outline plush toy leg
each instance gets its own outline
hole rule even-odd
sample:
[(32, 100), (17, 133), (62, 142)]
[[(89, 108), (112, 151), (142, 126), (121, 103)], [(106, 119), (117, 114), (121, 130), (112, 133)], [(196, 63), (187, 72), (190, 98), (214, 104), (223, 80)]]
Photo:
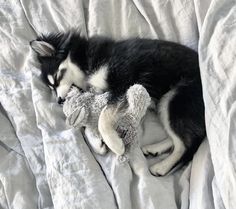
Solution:
[(107, 148), (105, 144), (104, 144), (100, 135), (97, 129), (97, 133), (95, 133), (95, 131), (88, 128), (85, 128), (85, 133), (87, 140), (91, 146), (94, 152), (96, 152), (98, 154), (102, 155), (106, 154), (107, 150)]
[(105, 143), (111, 150), (112, 151), (118, 155), (123, 155), (125, 151), (125, 146), (122, 139), (118, 136), (118, 134), (115, 129), (115, 125), (117, 121), (117, 112), (115, 107), (113, 106), (108, 106), (104, 107), (100, 115), (98, 123), (98, 128), (101, 135)]

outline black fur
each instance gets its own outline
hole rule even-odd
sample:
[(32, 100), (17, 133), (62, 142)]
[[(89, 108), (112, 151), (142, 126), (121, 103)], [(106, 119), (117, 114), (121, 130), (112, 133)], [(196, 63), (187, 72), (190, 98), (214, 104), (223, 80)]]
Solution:
[(69, 34), (53, 34), (55, 35), (44, 36), (37, 39), (43, 40), (53, 45), (56, 50), (55, 55), (51, 57), (38, 57), (43, 69), (42, 74), (45, 81), (48, 82), (46, 76), (49, 72), (56, 71), (62, 60), (65, 59), (70, 50), (71, 60), (79, 66), (88, 75), (92, 73), (102, 65), (108, 64), (108, 76), (107, 81), (110, 94), (109, 103), (114, 103), (122, 97), (130, 86), (136, 83), (143, 85), (147, 90), (152, 98), (158, 101), (166, 93), (174, 87), (177, 93), (169, 106), (169, 117), (172, 129), (183, 141), (188, 150), (185, 155), (185, 159), (191, 159), (196, 150), (205, 136), (204, 107), (198, 59), (197, 53), (189, 48), (176, 43), (166, 41), (134, 38), (122, 41), (114, 41), (110, 39), (102, 37), (93, 37), (88, 40), (80, 37), (78, 34), (73, 34), (67, 44), (63, 44), (63, 39), (64, 41)]

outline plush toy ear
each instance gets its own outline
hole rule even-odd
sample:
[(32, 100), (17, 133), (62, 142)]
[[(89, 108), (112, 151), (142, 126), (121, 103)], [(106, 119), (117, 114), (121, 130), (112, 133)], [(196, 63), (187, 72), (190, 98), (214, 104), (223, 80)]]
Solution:
[(74, 126), (80, 126), (85, 125), (87, 118), (88, 115), (86, 110), (85, 107), (80, 107), (82, 108), (75, 108), (77, 109), (70, 114), (70, 115), (67, 119), (68, 126), (69, 125), (76, 127)]
[(30, 45), (33, 50), (40, 56), (44, 57), (49, 56), (53, 56), (55, 53), (55, 48), (50, 44), (44, 41), (42, 41), (34, 40), (30, 42)]
[(127, 114), (131, 114), (137, 118), (138, 120), (142, 118), (145, 114), (148, 106), (150, 105), (151, 99), (148, 93), (145, 88), (141, 85), (137, 84), (135, 84), (128, 89), (127, 93), (126, 97), (127, 96), (128, 105), (129, 105), (126, 112)]

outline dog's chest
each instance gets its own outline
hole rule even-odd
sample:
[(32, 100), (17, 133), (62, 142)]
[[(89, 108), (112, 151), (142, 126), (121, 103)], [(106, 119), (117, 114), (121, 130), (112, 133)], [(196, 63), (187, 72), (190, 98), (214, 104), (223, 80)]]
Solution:
[(88, 76), (87, 83), (87, 84), (90, 88), (91, 86), (93, 90), (98, 93), (101, 93), (107, 90), (108, 85), (107, 82), (108, 69), (108, 65), (105, 64), (105, 65), (100, 66), (98, 69)]

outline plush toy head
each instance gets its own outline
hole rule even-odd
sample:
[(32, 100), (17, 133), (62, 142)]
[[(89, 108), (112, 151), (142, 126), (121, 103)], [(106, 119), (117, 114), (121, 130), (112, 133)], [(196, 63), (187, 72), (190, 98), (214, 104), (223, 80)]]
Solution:
[(64, 102), (63, 109), (65, 116), (66, 114), (67, 120), (67, 124), (75, 127), (76, 126), (81, 126), (86, 125), (89, 114), (89, 105), (94, 99), (94, 94), (90, 93), (91, 92), (82, 93), (78, 88), (74, 87), (72, 87), (72, 88), (68, 94), (67, 93), (65, 104)]
[(74, 87), (70, 90), (70, 91), (66, 97), (65, 104), (64, 102), (63, 109), (65, 116), (66, 114), (67, 120), (67, 124), (76, 127), (86, 126), (97, 127), (98, 119), (101, 111), (103, 107), (107, 104), (108, 92), (101, 94), (98, 95), (91, 92), (86, 92), (82, 93), (78, 88)]

